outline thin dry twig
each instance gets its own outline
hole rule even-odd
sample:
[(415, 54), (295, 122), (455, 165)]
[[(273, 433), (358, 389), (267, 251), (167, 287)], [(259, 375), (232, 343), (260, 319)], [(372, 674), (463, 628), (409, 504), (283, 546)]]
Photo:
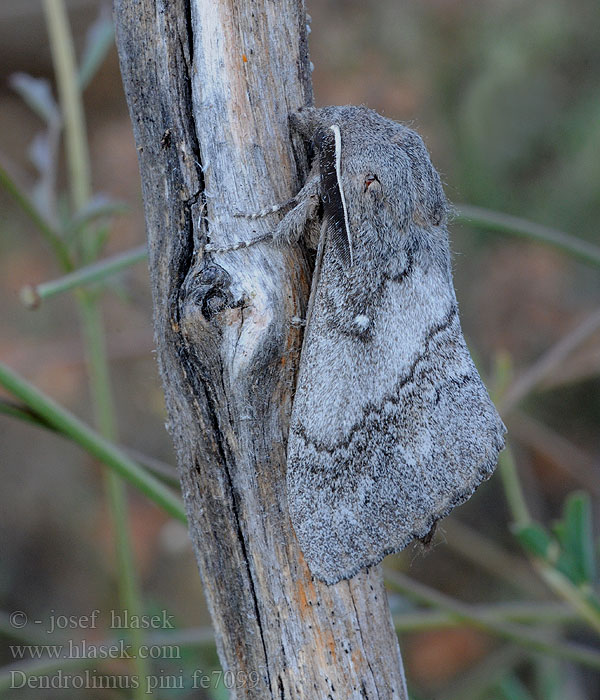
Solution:
[(506, 392), (500, 401), (499, 409), (502, 414), (507, 415), (515, 408), (518, 403), (530, 393), (548, 376), (567, 359), (572, 352), (596, 332), (600, 327), (600, 309), (589, 316), (569, 333), (564, 336), (516, 379)]

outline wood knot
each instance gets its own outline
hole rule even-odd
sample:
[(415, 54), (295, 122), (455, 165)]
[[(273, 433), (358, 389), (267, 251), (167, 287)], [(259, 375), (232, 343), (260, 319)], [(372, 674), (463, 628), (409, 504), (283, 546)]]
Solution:
[(238, 305), (234, 299), (230, 289), (231, 283), (231, 277), (227, 271), (215, 264), (208, 264), (199, 271), (191, 276), (186, 280), (180, 302), (180, 307), (184, 315), (201, 313), (206, 321), (210, 321), (214, 316), (227, 308), (231, 308)]

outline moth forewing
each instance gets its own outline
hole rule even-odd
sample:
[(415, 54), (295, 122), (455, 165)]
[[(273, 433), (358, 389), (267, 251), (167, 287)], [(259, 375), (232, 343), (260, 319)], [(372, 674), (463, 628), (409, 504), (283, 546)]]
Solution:
[[(344, 152), (346, 159), (356, 156), (356, 163), (337, 161), (336, 180), (342, 183), (344, 167), (353, 165), (356, 176), (365, 153), (378, 155), (380, 162), (364, 164), (379, 172), (385, 197), (386, 217), (380, 217), (372, 198), (356, 199), (358, 193), (340, 188), (342, 207), (332, 214), (331, 164), (326, 137), (319, 140), (324, 221), (345, 215), (344, 230), (362, 235), (346, 239), (356, 254), (350, 271), (339, 240), (340, 226), (322, 230), (288, 443), (288, 501), (293, 524), (311, 572), (328, 583), (350, 577), (363, 567), (378, 563), (386, 554), (402, 549), (413, 539), (426, 537), (436, 522), (464, 500), (493, 472), (505, 430), (477, 373), (462, 336), (450, 269), (446, 230), (438, 214), (446, 208), (438, 177), (419, 138), (411, 131), (364, 108), (340, 107), (310, 112), (320, 134), (334, 122), (334, 154)], [(393, 141), (407, 144), (401, 160), (390, 156)], [(407, 182), (412, 191), (384, 191), (393, 181)]]

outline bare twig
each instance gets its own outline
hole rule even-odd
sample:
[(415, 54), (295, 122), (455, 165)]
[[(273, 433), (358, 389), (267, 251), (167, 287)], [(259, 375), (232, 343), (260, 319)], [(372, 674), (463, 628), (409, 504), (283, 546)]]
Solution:
[(513, 383), (506, 391), (500, 402), (500, 410), (502, 414), (508, 414), (515, 408), (518, 403), (543, 382), (546, 377), (551, 374), (554, 369), (561, 365), (576, 348), (583, 343), (600, 328), (600, 310), (588, 317), (568, 334), (564, 336), (521, 375)]

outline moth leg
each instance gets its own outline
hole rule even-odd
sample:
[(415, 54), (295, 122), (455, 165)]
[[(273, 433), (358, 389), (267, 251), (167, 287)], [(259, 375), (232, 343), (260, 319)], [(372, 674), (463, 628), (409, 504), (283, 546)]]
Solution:
[[(281, 220), (272, 232), (267, 233), (247, 241), (241, 241), (232, 245), (223, 247), (217, 247), (211, 244), (207, 244), (204, 249), (207, 253), (224, 253), (248, 247), (262, 241), (272, 240), (277, 244), (294, 242), (300, 239), (308, 222), (316, 217), (319, 204), (319, 179), (316, 175), (310, 178), (294, 198), (280, 207), (282, 208), (291, 202), (298, 202)], [(278, 210), (272, 207), (271, 210), (265, 210), (268, 214)], [(257, 218), (263, 213), (260, 212), (250, 218)]]
[(234, 214), (235, 217), (251, 219), (252, 220), (259, 219), (278, 212), (291, 206), (299, 204), (302, 200), (312, 195), (317, 193), (318, 187), (318, 181), (319, 175), (317, 169), (313, 168), (310, 173), (308, 178), (305, 184), (296, 195), (285, 201), (265, 208), (257, 212), (238, 212)]
[(438, 521), (434, 522), (429, 531), (424, 537), (418, 538), (422, 544), (426, 548), (430, 548), (437, 528), (437, 522)]
[(273, 232), (269, 232), (250, 240), (238, 242), (229, 246), (219, 247), (209, 243), (204, 246), (204, 253), (214, 253), (218, 254), (235, 251), (244, 248), (249, 247), (257, 243), (273, 239)]
[(277, 244), (287, 244), (298, 241), (302, 237), (308, 223), (316, 219), (319, 203), (319, 180), (317, 176), (308, 180), (296, 197), (298, 203), (283, 217), (274, 230), (272, 235), (273, 241)]
[(302, 190), (300, 190), (295, 196), (283, 202), (275, 204), (257, 212), (238, 212), (234, 213), (234, 217), (241, 218), (245, 218), (253, 220), (265, 217), (271, 214), (278, 213), (280, 211), (298, 203)]

